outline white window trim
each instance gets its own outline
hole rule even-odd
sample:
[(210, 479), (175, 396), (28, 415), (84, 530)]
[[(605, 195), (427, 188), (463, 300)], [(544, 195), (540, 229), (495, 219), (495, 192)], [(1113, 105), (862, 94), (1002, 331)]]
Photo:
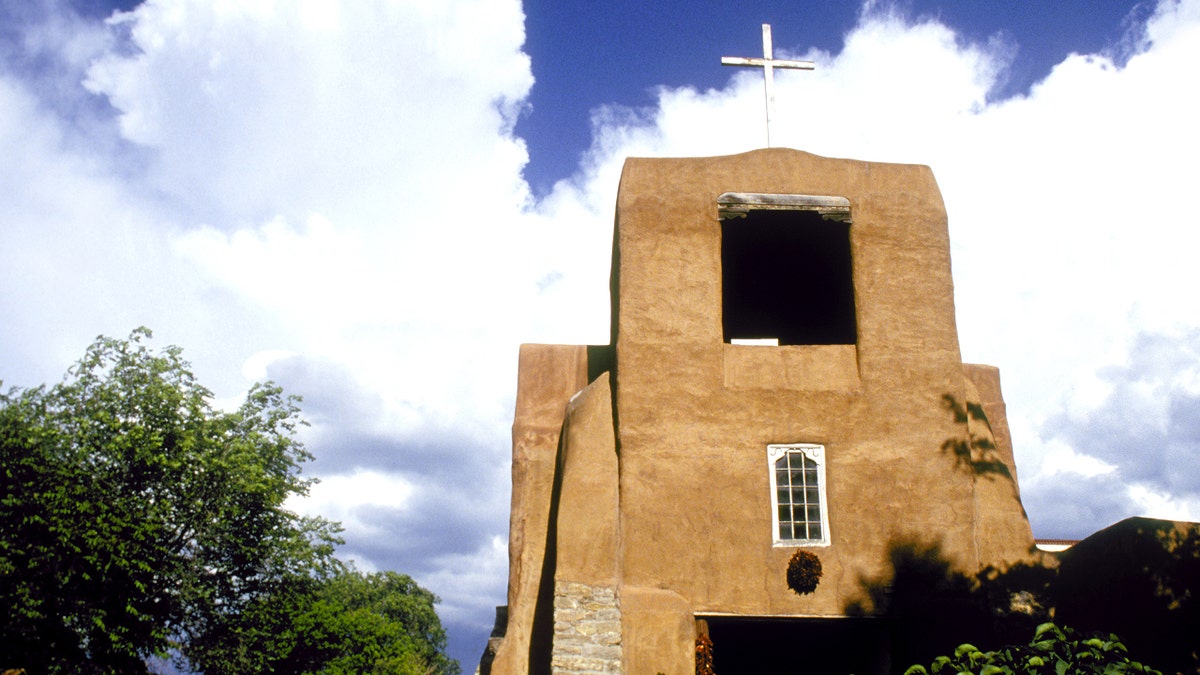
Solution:
[[(772, 539), (775, 547), (830, 546), (830, 525), (828, 513), (828, 502), (826, 494), (825, 447), (819, 444), (797, 443), (795, 444), (771, 444), (767, 446), (767, 463), (770, 485)], [(775, 462), (790, 452), (800, 452), (817, 464), (818, 476), (818, 490), (822, 537), (818, 539), (783, 539), (779, 538), (778, 491)]]

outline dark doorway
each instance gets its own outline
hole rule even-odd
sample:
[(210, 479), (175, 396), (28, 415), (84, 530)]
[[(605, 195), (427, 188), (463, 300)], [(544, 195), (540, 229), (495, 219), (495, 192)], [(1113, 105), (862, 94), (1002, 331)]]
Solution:
[(885, 675), (889, 669), (889, 641), (885, 622), (877, 619), (846, 618), (830, 619), (795, 619), (704, 616), (713, 646), (713, 667), (717, 675), (760, 675), (768, 673), (818, 675)]
[(850, 223), (826, 220), (814, 210), (750, 210), (744, 218), (733, 218), (722, 222), (723, 340), (777, 338), (780, 345), (855, 344), (857, 333), (849, 231)]

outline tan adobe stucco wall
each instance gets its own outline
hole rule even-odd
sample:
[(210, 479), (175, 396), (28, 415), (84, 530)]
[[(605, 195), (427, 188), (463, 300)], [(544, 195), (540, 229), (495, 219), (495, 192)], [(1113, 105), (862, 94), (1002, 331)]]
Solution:
[(530, 651), (540, 655), (548, 665), (551, 636), (549, 627), (539, 624), (538, 639), (533, 639), (539, 598), (542, 602), (540, 624), (552, 619), (552, 604), (553, 578), (543, 576), (559, 441), (566, 404), (573, 395), (587, 385), (587, 349), (583, 346), (544, 345), (522, 345), (519, 356), (517, 393), (513, 427), (512, 486), (509, 539), (508, 619), (505, 638), (498, 648), (491, 666), (493, 673), (530, 673)]
[[(828, 159), (793, 150), (773, 149), (726, 157), (695, 159), (629, 159), (618, 196), (616, 245), (620, 251), (616, 335), (624, 584), (673, 589), (700, 612), (837, 616), (861, 593), (861, 579), (881, 574), (891, 544), (906, 540), (937, 542), (964, 570), (975, 571), (987, 555), (1022, 556), (1033, 544), (1027, 523), (1001, 533), (974, 528), (977, 477), (942, 449), (945, 441), (968, 433), (945, 407), (944, 396), (966, 402), (975, 388), (964, 375), (957, 341), (946, 214), (929, 167)], [(721, 324), (720, 228), (715, 199), (727, 191), (844, 196), (850, 200), (853, 220), (850, 233), (859, 335), (852, 347), (761, 347), (724, 345)], [(813, 596), (797, 597), (782, 581), (791, 548), (772, 545), (767, 444), (814, 442), (826, 446), (831, 545), (817, 550), (825, 569), (824, 581)], [(771, 365), (730, 386), (727, 377), (730, 351), (743, 363), (760, 358)], [(848, 359), (854, 372), (828, 382), (829, 359)]]

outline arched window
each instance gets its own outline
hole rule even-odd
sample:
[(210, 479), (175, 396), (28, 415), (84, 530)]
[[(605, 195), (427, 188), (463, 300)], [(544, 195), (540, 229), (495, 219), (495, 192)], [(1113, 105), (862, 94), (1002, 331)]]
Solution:
[(768, 460), (771, 479), (772, 500), (774, 509), (772, 520), (775, 544), (783, 546), (814, 545), (829, 545), (829, 531), (825, 487), (825, 461), (824, 446), (812, 444), (780, 444), (768, 446)]

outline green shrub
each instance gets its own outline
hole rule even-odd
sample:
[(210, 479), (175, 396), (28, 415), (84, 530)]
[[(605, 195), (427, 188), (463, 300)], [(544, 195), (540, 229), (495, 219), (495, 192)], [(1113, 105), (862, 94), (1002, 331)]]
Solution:
[(923, 665), (913, 665), (905, 671), (905, 675), (1015, 675), (1019, 674), (1040, 675), (1059, 675), (1089, 673), (1108, 675), (1122, 675), (1128, 673), (1163, 674), (1159, 671), (1129, 659), (1126, 648), (1115, 635), (1110, 634), (1106, 637), (1095, 635), (1081, 636), (1070, 627), (1060, 627), (1052, 623), (1044, 623), (1037, 627), (1033, 640), (1026, 646), (1012, 646), (984, 653), (969, 643), (960, 645), (951, 656), (938, 656), (927, 670)]

